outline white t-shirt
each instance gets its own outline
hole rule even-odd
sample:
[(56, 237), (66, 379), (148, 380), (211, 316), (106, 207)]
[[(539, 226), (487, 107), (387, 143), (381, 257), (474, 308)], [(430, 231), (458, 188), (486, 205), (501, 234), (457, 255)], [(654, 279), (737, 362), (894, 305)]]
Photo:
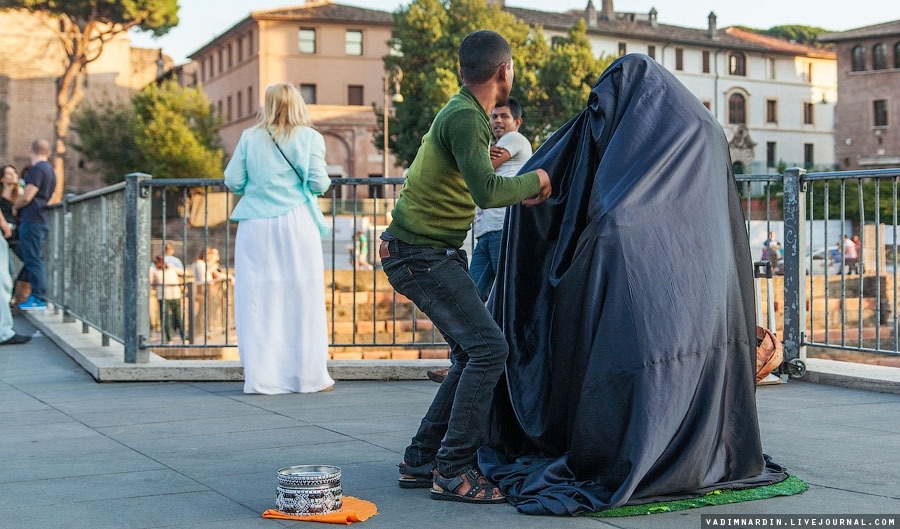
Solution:
[[(526, 137), (517, 131), (510, 131), (499, 138), (495, 145), (503, 148), (509, 152), (511, 157), (506, 161), (496, 168), (496, 174), (506, 177), (516, 176), (521, 168), (532, 155), (532, 146)], [(490, 232), (502, 230), (506, 211), (506, 207), (485, 209), (477, 208), (473, 225), (474, 233), (476, 238)]]
[(181, 278), (175, 269), (168, 267), (162, 270), (152, 266), (150, 270), (150, 281), (156, 292), (158, 300), (169, 300), (181, 298)]

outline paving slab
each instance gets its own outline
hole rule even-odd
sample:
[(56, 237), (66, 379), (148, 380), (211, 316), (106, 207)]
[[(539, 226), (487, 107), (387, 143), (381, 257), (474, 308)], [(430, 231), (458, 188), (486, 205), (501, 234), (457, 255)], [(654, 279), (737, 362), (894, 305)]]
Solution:
[[(764, 451), (810, 485), (810, 490), (801, 495), (645, 516), (605, 519), (582, 517), (536, 517), (520, 514), (510, 505), (481, 506), (432, 501), (425, 489), (403, 490), (396, 486), (396, 465), (438, 386), (426, 380), (339, 380), (332, 392), (308, 395), (244, 396), (241, 381), (98, 382), (78, 362), (41, 332), (28, 344), (0, 348), (0, 491), (0, 527), (17, 529), (222, 528), (301, 527), (295, 522), (262, 519), (261, 512), (274, 506), (277, 468), (299, 464), (332, 464), (342, 467), (344, 494), (375, 502), (380, 513), (359, 526), (370, 529), (487, 527), (524, 529), (575, 528), (698, 529), (703, 514), (762, 516), (780, 514), (900, 514), (900, 393), (872, 390), (890, 386), (890, 375), (865, 374), (878, 382), (865, 388), (812, 382), (806, 378), (758, 388), (756, 396)], [(18, 315), (16, 330), (33, 334), (39, 329)]]

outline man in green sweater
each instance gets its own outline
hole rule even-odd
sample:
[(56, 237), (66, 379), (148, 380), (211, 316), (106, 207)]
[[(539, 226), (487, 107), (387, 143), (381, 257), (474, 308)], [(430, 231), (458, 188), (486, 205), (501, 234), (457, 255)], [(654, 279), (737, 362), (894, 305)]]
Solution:
[(511, 49), (507, 41), (494, 31), (482, 30), (468, 34), (459, 47), (459, 73), (463, 86), (437, 114), (410, 167), (388, 228), (381, 238), (380, 255), (383, 268), (395, 290), (412, 300), (437, 326), (449, 344), (455, 362), (431, 404), (400, 465), (399, 485), (404, 488), (430, 487), (433, 499), (479, 503), (505, 503), (505, 496), (478, 471), (475, 452), (486, 440), (489, 408), (495, 386), (503, 370), (508, 353), (508, 343), (482, 301), (468, 271), (468, 259), (461, 247), (473, 220), (476, 206), (487, 209), (521, 203), (529, 207), (548, 199), (552, 191), (548, 173), (541, 168), (512, 178), (495, 175), (488, 151), (493, 138), (488, 113), (508, 100), (514, 77)]

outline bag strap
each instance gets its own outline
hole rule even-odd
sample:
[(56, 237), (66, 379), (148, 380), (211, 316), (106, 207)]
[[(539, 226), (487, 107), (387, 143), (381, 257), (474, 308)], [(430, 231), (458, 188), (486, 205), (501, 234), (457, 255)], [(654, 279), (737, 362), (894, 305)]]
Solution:
[(266, 130), (278, 150), (282, 156), (289, 165), (294, 171), (297, 175), (301, 182), (305, 182), (302, 176), (295, 166), (291, 162), (287, 157), (280, 146), (275, 139), (271, 132), (267, 128)]

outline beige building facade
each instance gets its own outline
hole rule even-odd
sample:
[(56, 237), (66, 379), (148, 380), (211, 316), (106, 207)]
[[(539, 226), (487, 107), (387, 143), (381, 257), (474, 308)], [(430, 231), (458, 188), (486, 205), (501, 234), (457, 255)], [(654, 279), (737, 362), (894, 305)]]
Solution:
[(839, 102), (835, 130), (836, 157), (841, 170), (853, 170), (893, 168), (900, 166), (900, 136), (897, 125), (900, 118), (900, 20), (841, 32), (824, 35), (821, 40), (835, 44), (836, 48), (839, 77), (838, 92)]
[[(26, 11), (9, 10), (0, 12), (0, 27), (4, 28), (0, 41), (0, 159), (0, 165), (12, 164), (20, 170), (30, 163), (29, 150), (32, 141), (37, 138), (45, 138), (52, 142), (55, 130), (56, 110), (56, 80), (63, 72), (65, 54), (57, 33), (40, 18)], [(105, 44), (101, 56), (95, 61), (88, 64), (83, 86), (85, 96), (82, 105), (105, 99), (126, 100), (137, 90), (154, 81), (158, 71), (159, 50), (131, 47), (129, 35), (121, 34)], [(77, 136), (70, 131), (65, 169), (65, 192), (80, 193), (103, 186), (102, 177), (90, 168), (90, 163), (70, 146)], [(166, 64), (171, 68), (171, 60), (165, 57)]]
[[(378, 128), (374, 106), (383, 108), (383, 57), (389, 53), (388, 43), (393, 25), (392, 15), (386, 12), (338, 5), (325, 1), (289, 8), (255, 11), (190, 56), (204, 91), (223, 120), (221, 136), (226, 154), (232, 152), (243, 130), (253, 125), (267, 86), (280, 82), (290, 82), (299, 88), (307, 103), (314, 126), (325, 136), (329, 173), (334, 177), (383, 177), (384, 165), (381, 150), (373, 144), (373, 132)], [(399, 176), (401, 169), (391, 164), (388, 176)], [(340, 196), (341, 189), (332, 191)]]

